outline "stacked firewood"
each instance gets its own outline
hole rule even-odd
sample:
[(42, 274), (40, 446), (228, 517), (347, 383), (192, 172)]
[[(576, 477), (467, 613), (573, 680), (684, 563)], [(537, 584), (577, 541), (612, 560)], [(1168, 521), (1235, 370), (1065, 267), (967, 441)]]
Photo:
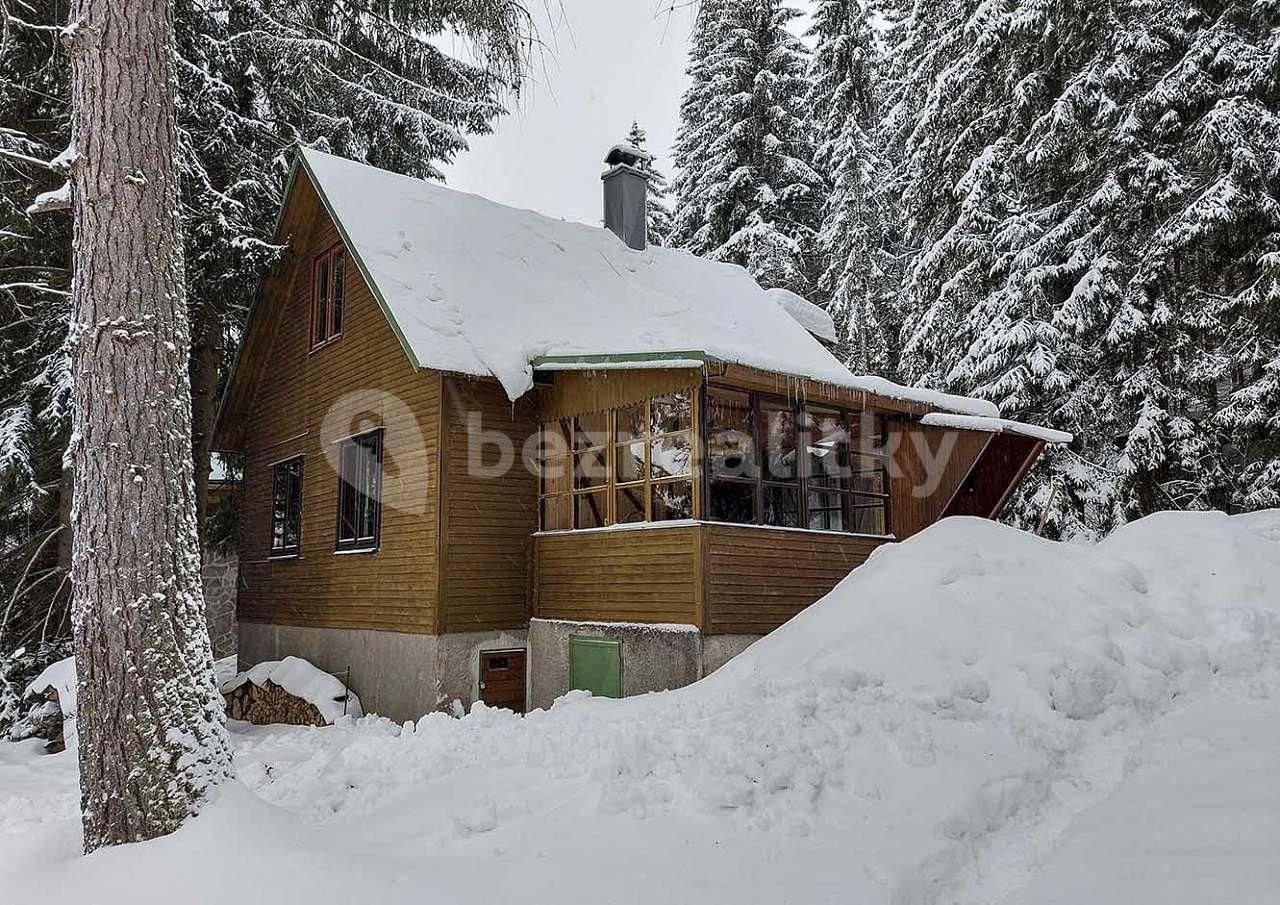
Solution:
[(276, 724), (323, 726), (327, 723), (315, 705), (286, 691), (283, 687), (267, 680), (262, 686), (246, 681), (238, 687), (224, 694), (227, 715), (230, 719), (246, 721), (257, 725)]

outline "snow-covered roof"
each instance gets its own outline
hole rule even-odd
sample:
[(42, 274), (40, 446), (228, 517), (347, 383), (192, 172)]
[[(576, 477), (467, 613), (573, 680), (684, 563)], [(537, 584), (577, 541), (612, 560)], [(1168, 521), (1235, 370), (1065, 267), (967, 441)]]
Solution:
[(827, 311), (792, 291), (782, 288), (773, 288), (765, 291), (769, 297), (810, 333), (823, 342), (835, 344), (838, 338), (833, 319)]
[(301, 160), (411, 359), (417, 366), (497, 378), (513, 400), (532, 387), (535, 360), (582, 357), (668, 358), (673, 350), (694, 351), (700, 358), (744, 365), (974, 415), (998, 416), (992, 403), (899, 386), (880, 378), (855, 376), (761, 289), (743, 268), (660, 247), (632, 250), (606, 229), (563, 221), (305, 148)]
[(970, 430), (995, 433), (1011, 433), (1042, 441), (1049, 444), (1070, 444), (1074, 435), (1062, 431), (1007, 419), (934, 412), (927, 414), (920, 419), (923, 425), (961, 430)]

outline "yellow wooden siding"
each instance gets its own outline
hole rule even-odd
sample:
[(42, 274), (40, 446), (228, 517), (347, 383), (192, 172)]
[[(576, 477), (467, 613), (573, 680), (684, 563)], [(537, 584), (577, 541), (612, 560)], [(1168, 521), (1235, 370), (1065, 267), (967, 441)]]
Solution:
[(705, 577), (705, 632), (709, 634), (753, 634), (770, 632), (825, 595), (886, 540), (876, 538), (820, 532), (777, 530), (756, 527), (702, 524)]
[[(440, 374), (414, 370), (350, 256), (345, 271), (344, 334), (327, 345), (309, 352), (312, 258), (341, 240), (339, 234), (304, 181), (294, 193), (294, 202), (312, 206), (315, 223), (299, 241), (286, 296), (263, 304), (261, 315), (275, 318), (273, 339), (265, 348), (266, 361), (250, 363), (259, 375), (246, 438), (238, 615), (244, 621), (307, 626), (428, 632), (435, 631), (437, 578), (437, 501), (435, 492), (439, 447)], [(380, 550), (373, 553), (334, 554), (339, 479), (321, 447), (321, 426), (328, 414), (339, 436), (381, 424), (385, 428), (383, 494)], [(269, 560), (273, 462), (298, 454), (304, 455), (301, 551), (296, 559)]]
[(697, 624), (696, 527), (687, 526), (608, 530), (539, 535), (535, 540), (536, 570), (533, 616), (550, 619)]
[[(892, 423), (890, 427), (889, 444), (894, 465), (891, 469), (891, 498), (893, 531), (897, 539), (904, 540), (937, 521), (971, 469), (992, 435), (984, 432), (945, 429), (914, 424)], [(932, 483), (933, 487), (927, 495), (922, 492)]]
[[(536, 399), (524, 398), (512, 406), (497, 381), (449, 377), (444, 380), (443, 418), (448, 427), (443, 479), (444, 567), (441, 589), (441, 632), (472, 631), (525, 627), (528, 617), (529, 576), (532, 536), (537, 527), (538, 480), (521, 459), (526, 441), (537, 429)], [(471, 466), (472, 438), (468, 418), (477, 414), (479, 430), (506, 435), (512, 445), (513, 461), (501, 475), (474, 474)], [(491, 443), (475, 451), (482, 466), (495, 464), (499, 451)]]

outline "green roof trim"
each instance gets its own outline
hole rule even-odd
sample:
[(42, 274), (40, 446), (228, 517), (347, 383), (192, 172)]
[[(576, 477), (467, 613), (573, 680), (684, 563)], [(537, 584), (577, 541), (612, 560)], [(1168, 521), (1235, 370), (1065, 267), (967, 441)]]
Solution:
[(412, 349), (379, 287), (373, 279), (367, 266), (338, 216), (320, 181), (308, 162), (303, 148), (299, 148), (297, 159), (305, 169), (330, 218), (336, 227), (364, 280), (414, 368), (421, 369), (423, 366)]

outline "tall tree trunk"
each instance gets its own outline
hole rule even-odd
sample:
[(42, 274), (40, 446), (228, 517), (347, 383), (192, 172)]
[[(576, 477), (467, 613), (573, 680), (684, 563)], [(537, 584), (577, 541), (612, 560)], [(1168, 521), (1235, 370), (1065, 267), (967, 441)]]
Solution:
[(166, 0), (74, 0), (64, 39), (72, 59), (73, 144), (79, 155), (71, 174), (74, 215), (73, 349), (73, 618), (78, 677), (78, 731), (85, 849), (150, 838), (176, 830), (231, 771), (224, 717), (214, 682), (201, 588), (192, 464), (189, 344), (178, 198), (172, 8)]

